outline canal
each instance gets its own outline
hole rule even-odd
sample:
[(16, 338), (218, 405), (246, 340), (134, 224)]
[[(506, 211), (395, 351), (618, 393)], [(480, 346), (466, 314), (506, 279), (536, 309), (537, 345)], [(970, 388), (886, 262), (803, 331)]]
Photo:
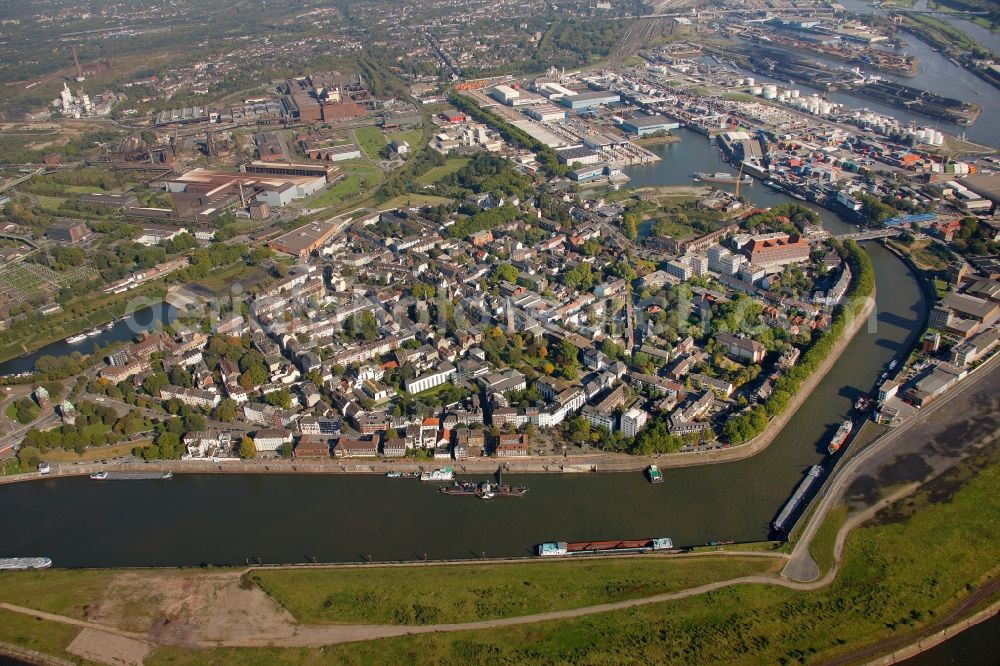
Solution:
[[(917, 282), (901, 261), (878, 245), (868, 245), (877, 275), (878, 311), (876, 331), (863, 330), (767, 450), (744, 461), (665, 471), (665, 484), (652, 487), (641, 474), (530, 475), (510, 479), (530, 487), (527, 497), (485, 501), (440, 495), (433, 486), (416, 481), (341, 475), (177, 475), (170, 481), (97, 482), (81, 477), (1, 486), (0, 556), (46, 555), (61, 567), (151, 566), (243, 563), (250, 557), (269, 562), (336, 561), (455, 558), (529, 555), (534, 545), (544, 541), (670, 536), (679, 546), (715, 540), (751, 541), (767, 538), (769, 524), (810, 465), (823, 461), (825, 441), (846, 416), (859, 391), (869, 391), (885, 365), (909, 348), (928, 310)], [(690, 172), (719, 170), (716, 150), (701, 135), (685, 132), (681, 142), (654, 148), (665, 158), (660, 164), (629, 169), (634, 185), (690, 183)], [(749, 197), (766, 206), (791, 200), (757, 184), (748, 190)], [(849, 227), (824, 211), (824, 223), (837, 233)]]

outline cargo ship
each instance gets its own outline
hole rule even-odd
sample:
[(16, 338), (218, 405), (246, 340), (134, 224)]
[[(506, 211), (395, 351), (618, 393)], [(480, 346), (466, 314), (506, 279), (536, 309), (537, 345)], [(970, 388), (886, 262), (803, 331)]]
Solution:
[(741, 178), (735, 175), (725, 172), (717, 172), (712, 174), (701, 172), (692, 174), (692, 178), (702, 182), (711, 183), (734, 184), (738, 182), (742, 184), (752, 184), (753, 180), (750, 176), (745, 175)]
[(451, 485), (440, 487), (439, 492), (449, 495), (470, 496), (477, 497), (481, 499), (492, 499), (498, 497), (523, 497), (529, 490), (523, 486), (514, 486), (486, 481), (479, 483), (466, 481), (456, 482)]
[(656, 538), (652, 539), (607, 541), (564, 542), (548, 542), (537, 545), (536, 552), (540, 556), (566, 556), (653, 552), (673, 549), (672, 539), (667, 538)]
[[(90, 475), (92, 479), (103, 480), (167, 480), (173, 478), (173, 473), (169, 471), (163, 472), (103, 472), (103, 476)], [(94, 474), (101, 474), (99, 472)]]
[(835, 453), (840, 450), (840, 449), (853, 429), (853, 423), (849, 420), (845, 420), (840, 426), (832, 438), (828, 446), (828, 453), (831, 454)]
[(429, 472), (425, 472), (421, 473), (419, 479), (422, 481), (428, 481), (432, 482), (437, 481), (452, 481), (454, 477), (453, 467), (444, 467), (446, 468), (436, 469)]
[(646, 473), (651, 484), (658, 484), (663, 483), (664, 479), (662, 473), (659, 469), (657, 465), (653, 464), (647, 468)]
[(8, 558), (0, 558), (0, 570), (23, 570), (44, 569), (52, 566), (52, 559), (45, 557), (12, 557)]
[(812, 486), (821, 476), (823, 472), (822, 466), (816, 465), (811, 467), (806, 476), (796, 489), (792, 496), (785, 505), (777, 517), (772, 523), (773, 529), (778, 532), (782, 532), (786, 530), (787, 524), (792, 515), (793, 515)]

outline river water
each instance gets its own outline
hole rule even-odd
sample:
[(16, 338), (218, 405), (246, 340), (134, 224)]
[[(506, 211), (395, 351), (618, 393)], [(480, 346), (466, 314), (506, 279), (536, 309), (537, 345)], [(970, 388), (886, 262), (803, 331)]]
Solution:
[(74, 344), (62, 340), (52, 343), (33, 352), (0, 363), (0, 375), (5, 375), (33, 371), (38, 358), (45, 355), (64, 356), (74, 352), (91, 353), (96, 346), (104, 347), (112, 343), (131, 340), (140, 332), (154, 330), (163, 324), (172, 322), (176, 315), (176, 309), (164, 302), (160, 302), (153, 306), (143, 307), (116, 322), (112, 328)]
[[(665, 470), (665, 484), (652, 487), (641, 474), (533, 475), (510, 479), (531, 488), (526, 497), (483, 502), (471, 498), (443, 496), (431, 485), (415, 481), (344, 475), (177, 475), (170, 481), (97, 482), (82, 477), (1, 486), (0, 556), (35, 554), (49, 556), (60, 567), (233, 564), (259, 557), (265, 562), (338, 561), (468, 557), (528, 555), (537, 543), (553, 540), (670, 537), (681, 546), (714, 540), (752, 541), (766, 538), (772, 520), (810, 465), (822, 462), (824, 443), (847, 414), (859, 391), (869, 391), (883, 368), (911, 345), (927, 313), (919, 285), (902, 262), (878, 245), (869, 245), (879, 286), (877, 330), (860, 332), (831, 371), (771, 445), (753, 458), (725, 464)], [(681, 142), (655, 148), (665, 159), (656, 165), (629, 169), (635, 185), (689, 183), (691, 171), (720, 169), (716, 151), (701, 135), (685, 132)], [(763, 205), (791, 200), (757, 184), (747, 193)], [(824, 223), (838, 233), (849, 228), (827, 212)]]
[[(1000, 90), (961, 66), (957, 65), (909, 32), (900, 31), (898, 36), (905, 45), (899, 50), (917, 57), (919, 65), (917, 76), (911, 78), (897, 76), (872, 70), (868, 72), (900, 83), (979, 105), (983, 110), (973, 126), (963, 126), (910, 113), (893, 106), (851, 96), (844, 93), (832, 93), (825, 95), (833, 100), (854, 108), (867, 108), (907, 121), (912, 120), (921, 126), (929, 126), (956, 135), (965, 132), (969, 140), (995, 147), (1000, 145)], [(935, 18), (941, 19), (964, 31), (985, 46), (1000, 55), (1000, 36), (968, 20), (935, 13)], [(869, 3), (859, 0), (838, 0), (849, 9), (868, 12), (873, 11)], [(810, 54), (811, 58), (836, 66), (844, 63)], [(926, 8), (926, 3), (917, 3), (916, 8)]]

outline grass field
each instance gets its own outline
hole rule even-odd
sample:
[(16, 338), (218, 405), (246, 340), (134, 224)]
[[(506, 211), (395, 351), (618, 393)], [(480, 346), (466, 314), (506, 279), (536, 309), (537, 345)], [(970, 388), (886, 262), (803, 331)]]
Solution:
[(714, 581), (766, 571), (777, 562), (768, 559), (733, 556), (718, 560), (697, 558), (674, 560), (658, 558), (536, 563), (529, 566), (501, 564), (478, 566), (459, 565), (427, 568), (383, 569), (376, 573), (361, 568), (315, 571), (255, 571), (252, 579), (303, 623), (353, 623), (432, 624), (508, 617), (583, 606), (662, 593)]
[(470, 159), (462, 157), (447, 158), (444, 165), (434, 167), (414, 180), (419, 185), (430, 185), (456, 172), (469, 163)]
[[(65, 649), (72, 641), (78, 632), (78, 628), (54, 622), (41, 620), (18, 613), (0, 609), (0, 642), (14, 644), (24, 649), (43, 653), (47, 655), (55, 655), (65, 658), (72, 658), (72, 655), (66, 654)], [(46, 661), (41, 661), (37, 663), (49, 663)]]
[(818, 566), (821, 574), (825, 574), (834, 564), (834, 547), (836, 536), (841, 527), (847, 519), (848, 509), (847, 505), (838, 505), (830, 510), (821, 526), (816, 533), (810, 546), (810, 554)]
[(377, 160), (380, 158), (380, 151), (386, 144), (385, 138), (381, 130), (376, 127), (369, 126), (355, 129), (354, 132), (360, 147), (368, 159)]
[(146, 664), (232, 664), (253, 663), (284, 664), (327, 663), (331, 664), (574, 663), (653, 663), (682, 664), (707, 663), (821, 663), (836, 655), (892, 636), (903, 635), (945, 613), (996, 569), (1000, 556), (1000, 471), (995, 450), (991, 464), (966, 465), (880, 515), (878, 522), (859, 529), (849, 539), (844, 567), (834, 585), (812, 593), (749, 584), (677, 601), (591, 615), (584, 618), (486, 630), (410, 636), (314, 649), (223, 649), (201, 652), (162, 647)]
[(421, 147), (423, 139), (423, 129), (416, 129), (407, 131), (393, 133), (389, 135), (389, 140), (392, 141), (401, 140), (406, 141), (413, 151)]
[(357, 195), (363, 191), (373, 190), (380, 183), (381, 173), (377, 166), (356, 160), (340, 162), (340, 168), (345, 172), (345, 178), (319, 193), (316, 197), (308, 202), (308, 207), (317, 208), (337, 205)]
[(51, 210), (56, 210), (67, 200), (65, 197), (61, 197), (41, 195), (34, 195), (35, 199), (40, 207)]
[(101, 598), (108, 583), (115, 574), (110, 570), (67, 570), (51, 569), (38, 571), (6, 572), (0, 576), (0, 599), (4, 602), (79, 619), (84, 617), (86, 606)]
[(393, 198), (383, 203), (379, 207), (380, 210), (387, 210), (396, 208), (442, 204), (451, 203), (453, 200), (449, 198), (433, 195), (408, 193)]
[[(114, 458), (126, 456), (135, 448), (142, 448), (150, 445), (151, 441), (145, 440), (138, 442), (130, 442), (106, 447), (88, 448), (81, 454), (68, 450), (50, 450), (44, 454), (44, 460), (51, 462), (84, 462)], [(99, 426), (106, 431), (108, 427), (102, 424)], [(87, 428), (96, 428), (96, 424)]]

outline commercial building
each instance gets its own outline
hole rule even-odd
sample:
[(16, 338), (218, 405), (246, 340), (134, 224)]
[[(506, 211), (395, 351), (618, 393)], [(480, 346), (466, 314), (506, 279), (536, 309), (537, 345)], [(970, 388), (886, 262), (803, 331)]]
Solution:
[(488, 92), (489, 96), (506, 105), (513, 106), (521, 96), (521, 92), (507, 85), (498, 85)]
[(667, 118), (663, 116), (640, 116), (638, 117), (624, 120), (621, 125), (622, 130), (629, 134), (641, 136), (672, 130), (680, 127), (680, 123)]
[(616, 93), (605, 91), (591, 91), (573, 95), (565, 96), (559, 100), (561, 104), (575, 111), (588, 109), (592, 107), (597, 106), (616, 103), (620, 101), (620, 95)]

